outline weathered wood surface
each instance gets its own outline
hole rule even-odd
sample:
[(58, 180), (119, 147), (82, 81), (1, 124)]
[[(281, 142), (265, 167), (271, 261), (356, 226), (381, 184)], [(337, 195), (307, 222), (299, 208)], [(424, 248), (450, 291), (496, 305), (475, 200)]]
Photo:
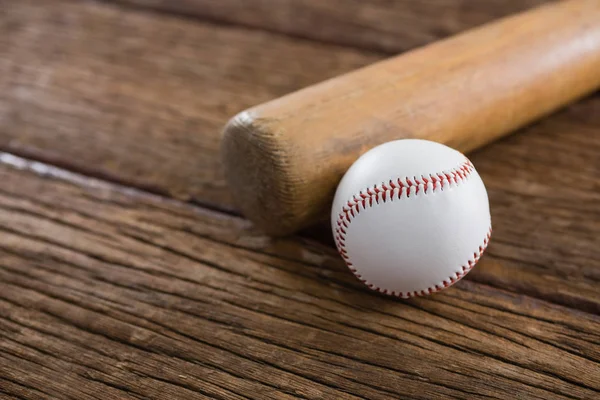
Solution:
[[(218, 145), (220, 125), (237, 110), (378, 58), (374, 55), (290, 39), (259, 32), (215, 26), (163, 15), (124, 10), (109, 4), (57, 0), (45, 1), (11, 2), (10, 13), (0, 14), (0, 149), (58, 165), (69, 169), (226, 210), (234, 210), (219, 167)], [(495, 268), (472, 274), (478, 281), (595, 313), (600, 313), (600, 293), (597, 289), (600, 271), (598, 185), (600, 144), (596, 133), (600, 128), (600, 96), (594, 96), (472, 156), (490, 190), (495, 233), (491, 256), (504, 261)]]
[[(1, 391), (17, 398), (129, 399), (144, 398), (194, 399), (199, 398), (236, 399), (336, 398), (409, 399), (461, 398), (594, 399), (600, 394), (600, 317), (465, 280), (442, 294), (403, 302), (383, 297), (359, 285), (330, 247), (297, 239), (269, 239), (253, 231), (244, 220), (64, 172), (3, 154), (0, 175), (0, 326)], [(482, 271), (494, 265), (486, 260), (479, 266)]]
[[(119, 186), (3, 155), (0, 170), (0, 399), (71, 399), (208, 398), (227, 399), (312, 398), (434, 399), (460, 398), (595, 399), (600, 396), (600, 271), (600, 135), (600, 95), (593, 96), (515, 135), (470, 155), (489, 188), (495, 232), (484, 260), (456, 287), (436, 296), (404, 302), (378, 296), (359, 285), (330, 246), (298, 238), (272, 240), (258, 233), (243, 219), (166, 198), (174, 197), (225, 210), (233, 209), (218, 166), (218, 130), (228, 117), (246, 107), (379, 59), (382, 54), (306, 41), (260, 31), (203, 22), (202, 18), (260, 27), (240, 20), (246, 16), (182, 18), (97, 1), (29, 0), (11, 2), (0, 0), (0, 149), (129, 186)], [(329, 37), (310, 36), (320, 40), (348, 44), (335, 38), (351, 26), (362, 32), (351, 45), (397, 51), (461, 29), (471, 9), (483, 10), (480, 22), (522, 6), (516, 2), (455, 0), (427, 9), (421, 3), (391, 2), (383, 35), (366, 22), (370, 12), (383, 17), (386, 2), (344, 2), (365, 11), (344, 19)], [(327, 10), (329, 2), (279, 2), (261, 22), (267, 30), (291, 6), (320, 13), (335, 26), (336, 11)], [(413, 8), (422, 12), (415, 36), (397, 33), (411, 25), (388, 22)], [(460, 23), (446, 31), (441, 11), (450, 9)], [(190, 0), (179, 12), (193, 12), (210, 3)], [(233, 2), (210, 2), (212, 10), (228, 10)]]
[(75, 0), (26, 0), (2, 4), (0, 15), (0, 148), (15, 153), (157, 192), (231, 209), (230, 197), (221, 173), (218, 154), (220, 131), (229, 117), (248, 107), (375, 61), (380, 57), (375, 54), (308, 42), (235, 27), (218, 27), (208, 23), (198, 23), (180, 18), (124, 10), (115, 5)]
[(273, 0), (123, 0), (109, 0), (121, 3), (198, 18), (269, 30), (293, 36), (319, 41), (394, 53), (416, 47), (470, 28), (544, 3), (549, 0), (424, 0), (328, 0), (277, 0), (275, 6)]

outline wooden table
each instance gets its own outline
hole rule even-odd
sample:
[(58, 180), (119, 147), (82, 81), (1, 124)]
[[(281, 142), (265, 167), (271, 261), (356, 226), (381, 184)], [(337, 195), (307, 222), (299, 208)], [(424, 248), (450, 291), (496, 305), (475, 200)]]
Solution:
[(121, 0), (0, 0), (0, 399), (145, 399), (599, 399), (600, 389), (600, 95), (592, 96), (545, 120), (471, 155), (490, 192), (495, 234), (486, 256), (468, 277), (449, 290), (430, 297), (401, 301), (376, 295), (357, 282), (330, 245), (325, 227), (284, 239), (268, 238), (235, 212), (218, 164), (219, 129), (229, 117), (242, 109), (396, 53), (534, 5), (542, 1), (492, 0), (371, 1), (345, 0)]

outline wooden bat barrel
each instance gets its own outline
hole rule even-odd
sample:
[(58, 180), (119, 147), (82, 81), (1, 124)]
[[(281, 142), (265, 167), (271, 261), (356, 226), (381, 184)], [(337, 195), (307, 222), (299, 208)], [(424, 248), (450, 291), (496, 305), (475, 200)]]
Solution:
[(600, 87), (600, 0), (569, 0), (550, 4), (492, 23), (329, 80), (244, 111), (230, 120), (223, 132), (222, 153), (225, 172), (236, 202), (244, 214), (266, 232), (275, 235), (289, 234), (328, 217), (336, 185), (350, 165), (365, 151), (384, 142), (401, 138), (421, 138), (440, 142), (464, 152), (477, 148), (521, 127)]

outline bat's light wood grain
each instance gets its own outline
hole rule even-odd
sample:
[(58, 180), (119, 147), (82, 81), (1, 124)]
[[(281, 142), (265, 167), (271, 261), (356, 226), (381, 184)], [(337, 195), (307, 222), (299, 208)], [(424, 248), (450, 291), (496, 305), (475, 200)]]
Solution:
[(596, 0), (569, 0), (542, 7), (483, 27), (327, 81), (245, 111), (232, 119), (225, 129), (222, 149), (226, 175), (232, 187), (239, 206), (247, 216), (271, 234), (287, 234), (328, 217), (336, 186), (344, 172), (359, 155), (377, 144), (400, 138), (422, 138), (441, 142), (463, 151), (475, 149), (536, 119), (597, 88), (600, 82), (600, 2)]
[(404, 302), (376, 295), (357, 282), (331, 248), (297, 239), (270, 239), (250, 229), (246, 221), (35, 164), (1, 154), (0, 160), (20, 168), (0, 167), (0, 361), (11, 368), (0, 370), (0, 389), (21, 398), (127, 399), (142, 398), (195, 399), (269, 399), (370, 398), (445, 399), (528, 398), (555, 399), (594, 398), (600, 390), (599, 317), (464, 280), (444, 293)]
[(256, 28), (319, 41), (395, 53), (425, 44), (507, 15), (547, 2), (547, 0), (397, 0), (301, 0), (277, 0), (276, 5), (270, 0), (111, 0), (122, 3), (194, 17)]

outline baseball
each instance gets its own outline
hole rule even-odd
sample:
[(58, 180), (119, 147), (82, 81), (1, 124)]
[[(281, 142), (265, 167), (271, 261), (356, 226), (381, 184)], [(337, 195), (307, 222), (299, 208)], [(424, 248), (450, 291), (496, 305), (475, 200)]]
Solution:
[(382, 293), (405, 298), (430, 294), (450, 286), (465, 276), (481, 257), (490, 239), (491, 221), (487, 193), (483, 182), (470, 161), (461, 153), (444, 145), (426, 140), (408, 139), (389, 142), (376, 147), (361, 156), (349, 169), (338, 186), (332, 208), (331, 221), (337, 249), (353, 273), (369, 287)]

